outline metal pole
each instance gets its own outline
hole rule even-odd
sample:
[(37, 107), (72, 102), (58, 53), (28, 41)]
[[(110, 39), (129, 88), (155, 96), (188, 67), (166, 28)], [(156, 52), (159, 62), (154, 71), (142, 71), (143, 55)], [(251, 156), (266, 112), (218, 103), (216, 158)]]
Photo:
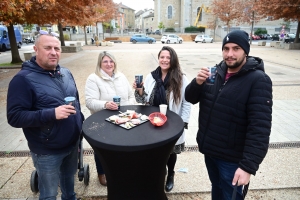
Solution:
[(252, 13), (252, 19), (251, 32), (250, 40), (250, 44), (252, 44), (252, 38), (254, 26), (254, 10)]

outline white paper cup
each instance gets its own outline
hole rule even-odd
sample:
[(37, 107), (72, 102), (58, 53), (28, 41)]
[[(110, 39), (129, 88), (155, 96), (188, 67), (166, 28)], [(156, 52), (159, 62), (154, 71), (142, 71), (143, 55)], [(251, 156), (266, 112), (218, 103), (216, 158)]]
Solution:
[(160, 112), (161, 113), (163, 114), (166, 115), (167, 109), (167, 105), (165, 104), (161, 104), (160, 106), (159, 104)]

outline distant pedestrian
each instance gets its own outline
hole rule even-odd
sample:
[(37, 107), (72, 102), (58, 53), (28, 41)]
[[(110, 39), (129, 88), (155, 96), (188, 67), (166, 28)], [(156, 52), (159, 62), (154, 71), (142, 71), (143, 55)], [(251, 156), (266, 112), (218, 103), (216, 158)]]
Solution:
[(243, 199), (243, 185), (245, 196), (251, 174), (255, 175), (268, 150), (269, 139), (271, 130), (272, 114), (272, 83), (270, 78), (264, 71), (264, 65), (263, 60), (257, 57), (249, 56), (250, 46), (248, 40), (248, 34), (240, 30), (235, 30), (225, 36), (222, 47), (223, 59), (217, 66), (214, 84), (206, 84), (205, 82), (209, 75), (208, 67), (201, 68), (197, 75), (187, 87), (185, 93), (186, 100), (194, 104), (199, 103), (199, 112), (197, 140), (199, 151), (204, 154), (205, 162), (208, 173), (211, 183), (211, 190), (212, 200), (231, 200), (235, 186), (237, 184), (237, 200)]
[[(34, 49), (36, 54), (31, 60), (23, 63), (20, 71), (14, 76), (9, 85), (7, 97), (7, 120), (10, 125), (17, 128), (22, 128), (28, 143), (32, 159), (38, 175), (38, 179), (39, 199), (56, 199), (59, 184), (62, 193), (61, 199), (76, 200), (76, 194), (74, 191), (74, 176), (77, 170), (78, 164), (78, 156), (79, 138), (84, 117), (81, 111), (78, 92), (74, 79), (70, 71), (58, 64), (61, 53), (61, 43), (54, 33), (50, 33), (40, 30), (40, 34), (36, 38)], [(68, 96), (77, 98), (72, 105), (66, 105), (64, 98)]]
[(98, 37), (97, 34), (94, 38), (96, 46), (98, 47), (99, 46), (99, 42), (100, 42)]

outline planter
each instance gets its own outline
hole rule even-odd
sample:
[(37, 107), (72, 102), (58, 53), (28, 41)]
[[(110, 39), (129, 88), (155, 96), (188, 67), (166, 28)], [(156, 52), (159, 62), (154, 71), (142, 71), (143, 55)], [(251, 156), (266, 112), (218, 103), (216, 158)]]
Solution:
[(289, 49), (287, 50), (294, 49), (298, 49), (299, 51), (300, 47), (300, 43), (288, 43), (284, 45), (284, 49)]
[(264, 41), (259, 41), (258, 44), (258, 46), (266, 46), (266, 42)]

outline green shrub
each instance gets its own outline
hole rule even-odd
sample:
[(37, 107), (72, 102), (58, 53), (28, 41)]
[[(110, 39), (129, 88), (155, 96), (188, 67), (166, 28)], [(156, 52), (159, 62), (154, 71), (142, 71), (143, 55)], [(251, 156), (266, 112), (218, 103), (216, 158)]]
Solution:
[(254, 33), (256, 35), (267, 34), (267, 30), (262, 29), (258, 28)]
[(175, 29), (173, 28), (167, 28), (166, 27), (165, 32), (175, 32)]
[(194, 33), (201, 32), (205, 32), (205, 28), (204, 27), (200, 27), (190, 26), (191, 27), (186, 27), (185, 29), (185, 33)]
[(68, 41), (69, 39), (70, 41), (70, 36), (68, 34), (64, 34), (64, 40)]

